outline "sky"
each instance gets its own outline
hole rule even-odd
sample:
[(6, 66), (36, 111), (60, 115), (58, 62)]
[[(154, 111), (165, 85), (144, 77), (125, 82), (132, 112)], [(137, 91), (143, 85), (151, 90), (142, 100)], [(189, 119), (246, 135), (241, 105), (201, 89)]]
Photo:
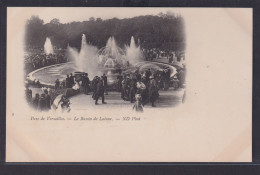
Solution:
[(34, 8), (28, 8), (30, 15), (36, 15), (40, 17), (40, 18), (44, 20), (44, 24), (49, 22), (54, 18), (55, 18), (59, 19), (61, 23), (66, 23), (74, 21), (84, 21), (89, 20), (90, 17), (106, 19), (117, 18), (121, 19), (124, 18), (129, 18), (137, 16), (146, 15), (156, 15), (160, 13), (161, 12), (165, 13), (168, 11), (175, 12), (173, 13), (178, 14), (180, 13), (178, 8), (126, 8), (120, 7), (116, 8), (92, 7), (79, 7), (75, 8), (74, 6), (73, 8), (67, 7), (62, 8), (48, 7), (44, 8), (42, 7), (38, 8), (32, 7)]

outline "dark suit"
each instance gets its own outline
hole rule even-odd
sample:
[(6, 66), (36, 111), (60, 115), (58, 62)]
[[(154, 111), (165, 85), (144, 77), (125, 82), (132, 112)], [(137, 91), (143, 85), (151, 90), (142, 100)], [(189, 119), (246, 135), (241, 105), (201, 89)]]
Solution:
[(148, 91), (149, 100), (152, 104), (153, 107), (154, 105), (154, 103), (157, 98), (159, 94), (158, 95), (157, 85), (156, 81), (153, 79), (152, 78), (149, 82)]
[(103, 75), (102, 78), (103, 80), (104, 90), (106, 93), (107, 95), (107, 76)]
[(102, 103), (104, 103), (104, 92), (105, 88), (104, 90), (104, 84), (102, 80), (99, 80), (98, 84), (97, 82), (96, 98), (95, 104), (97, 104), (99, 97), (102, 97)]

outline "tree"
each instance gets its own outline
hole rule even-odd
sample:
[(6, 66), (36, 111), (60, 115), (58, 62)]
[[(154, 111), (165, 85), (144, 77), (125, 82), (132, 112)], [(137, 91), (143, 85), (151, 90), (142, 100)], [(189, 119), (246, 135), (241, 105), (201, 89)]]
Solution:
[(25, 39), (27, 46), (43, 47), (46, 37), (51, 37), (54, 46), (66, 48), (69, 42), (70, 46), (80, 48), (82, 34), (85, 33), (88, 42), (97, 47), (100, 48), (105, 46), (107, 41), (110, 36), (114, 36), (118, 45), (123, 48), (127, 44), (128, 46), (132, 35), (137, 39), (139, 38), (141, 47), (148, 49), (157, 47), (163, 49), (167, 48), (172, 50), (177, 49), (182, 51), (185, 47), (185, 41), (184, 20), (182, 17), (171, 12), (166, 12), (166, 14), (160, 13), (156, 16), (148, 15), (122, 19), (115, 18), (104, 20), (92, 17), (87, 21), (79, 22), (74, 22), (63, 24), (56, 18), (52, 19), (49, 23), (43, 24), (43, 20), (36, 16), (31, 17), (27, 23), (27, 34)]
[(43, 25), (44, 21), (37, 16), (33, 15), (34, 16), (30, 16), (32, 17), (28, 20), (27, 21), (27, 25)]
[(25, 42), (27, 46), (32, 47), (41, 47), (43, 45), (45, 32), (43, 23), (45, 22), (37, 16), (32, 16), (28, 21), (27, 19), (26, 26), (26, 38)]
[(59, 25), (60, 25), (60, 23), (59, 19), (55, 18), (51, 20), (50, 23), (50, 24)]
[(95, 18), (94, 17), (90, 17), (89, 20), (89, 21), (93, 21), (91, 22), (95, 21)]
[(96, 21), (97, 22), (102, 22), (103, 20), (101, 18), (97, 18)]

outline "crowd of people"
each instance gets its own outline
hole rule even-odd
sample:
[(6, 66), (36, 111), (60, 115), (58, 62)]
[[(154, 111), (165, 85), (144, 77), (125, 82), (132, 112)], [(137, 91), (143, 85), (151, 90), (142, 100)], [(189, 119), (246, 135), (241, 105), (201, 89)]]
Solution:
[(40, 68), (51, 65), (56, 64), (63, 63), (68, 61), (64, 51), (60, 51), (54, 54), (50, 54), (46, 55), (44, 52), (40, 51), (34, 51), (27, 53), (25, 56), (25, 69), (27, 72), (28, 73)]
[(148, 103), (152, 103), (151, 104), (154, 108), (156, 99), (159, 97), (159, 91), (162, 87), (164, 90), (168, 90), (170, 81), (170, 73), (171, 73), (170, 69), (166, 68), (162, 71), (158, 70), (159, 71), (153, 72), (149, 69), (148, 68), (145, 72), (141, 72), (137, 71), (133, 73), (129, 74), (118, 75), (117, 80), (118, 80), (117, 85), (117, 90), (122, 93), (121, 94), (121, 98), (124, 100), (129, 101), (132, 103), (138, 100), (140, 104), (144, 105)]
[(32, 97), (32, 90), (28, 88), (30, 87), (28, 86), (26, 86), (25, 94), (27, 102), (31, 105), (34, 109), (42, 111), (47, 111), (51, 109), (51, 97), (49, 93), (50, 89), (45, 88), (41, 89), (43, 90), (43, 93), (41, 95), (38, 93), (35, 94), (35, 97)]
[(180, 51), (161, 50), (157, 48), (152, 48), (154, 49), (142, 49), (143, 54), (146, 61), (154, 61), (162, 59), (167, 59), (168, 61), (168, 63), (172, 63), (178, 61), (184, 60), (185, 59), (185, 55), (184, 52)]
[[(120, 73), (117, 75), (116, 90), (121, 93), (122, 100), (127, 101), (131, 103), (135, 103), (133, 108), (137, 111), (143, 111), (143, 106), (150, 103), (152, 107), (156, 107), (155, 103), (159, 95), (159, 90), (167, 91), (171, 85), (175, 89), (179, 87), (184, 88), (185, 82), (185, 69), (180, 69), (171, 80), (171, 71), (169, 67), (166, 67), (162, 70), (153, 71), (148, 69), (143, 72), (139, 72), (137, 69), (134, 73)], [(89, 96), (92, 91), (92, 98), (97, 106), (100, 97), (102, 101), (102, 104), (106, 104), (105, 100), (105, 96), (108, 92), (107, 76), (104, 74), (101, 76), (95, 76), (91, 82), (88, 76), (88, 73), (81, 73), (77, 73), (68, 75), (64, 81), (56, 80), (55, 85), (54, 91), (57, 91), (61, 89), (66, 89), (71, 93), (64, 94), (59, 103), (61, 103), (61, 107), (68, 108), (69, 104), (68, 97), (69, 97), (77, 93), (82, 92)], [(50, 92), (50, 88), (42, 88), (43, 92), (41, 95), (36, 93), (34, 98), (32, 98), (32, 92), (27, 86), (26, 91), (26, 98), (29, 103), (36, 109), (43, 111), (50, 110), (53, 103)]]
[[(28, 85), (26, 86), (25, 95), (26, 99), (29, 105), (36, 110), (41, 111), (48, 111), (52, 109), (57, 110), (57, 108), (59, 108), (63, 111), (65, 111), (65, 110), (69, 112), (70, 110), (70, 100), (65, 96), (67, 95), (58, 95), (57, 97), (57, 94), (55, 95), (56, 99), (55, 98), (53, 100), (53, 97), (55, 93), (51, 93), (52, 89), (43, 87), (41, 88), (42, 92), (43, 93), (35, 93), (34, 98), (32, 95), (32, 91), (29, 87)], [(56, 103), (55, 101), (56, 100)]]
[[(171, 85), (175, 90), (179, 87), (184, 87), (185, 81), (185, 68), (178, 70), (177, 74), (171, 79), (171, 71), (169, 67), (164, 67), (163, 70), (151, 71), (153, 70), (148, 69), (143, 72), (136, 71), (133, 73), (119, 73), (118, 75), (115, 89), (121, 93), (122, 100), (132, 102), (130, 103), (135, 103), (133, 108), (137, 111), (142, 111), (143, 106), (150, 103), (152, 107), (156, 107), (155, 103), (159, 95), (159, 90), (168, 90)], [(71, 89), (72, 95), (81, 91), (87, 95), (93, 92), (92, 97), (97, 106), (98, 101), (101, 97), (102, 104), (106, 104), (105, 99), (105, 94), (108, 94), (107, 76), (104, 74), (101, 76), (95, 76), (91, 82), (87, 73), (80, 73), (74, 74), (70, 73), (65, 80), (56, 79), (53, 91), (57, 91), (63, 89)], [(65, 52), (59, 52), (47, 55), (41, 51), (33, 51), (25, 57), (25, 68), (28, 72), (50, 65), (66, 62), (68, 61)], [(26, 86), (26, 99), (36, 110), (46, 111), (51, 109), (54, 102), (53, 97), (51, 97), (50, 89), (44, 88), (42, 94), (36, 93), (34, 98), (32, 95), (32, 91)], [(142, 49), (144, 56), (147, 61), (151, 61), (166, 58), (170, 63), (181, 60), (184, 56), (183, 52), (176, 52), (165, 50), (165, 51), (154, 48), (155, 49)], [(56, 105), (59, 104), (63, 107), (68, 108), (70, 103), (68, 98), (69, 96), (65, 94), (61, 98)], [(37, 87), (41, 87), (39, 80), (34, 80), (33, 85)]]

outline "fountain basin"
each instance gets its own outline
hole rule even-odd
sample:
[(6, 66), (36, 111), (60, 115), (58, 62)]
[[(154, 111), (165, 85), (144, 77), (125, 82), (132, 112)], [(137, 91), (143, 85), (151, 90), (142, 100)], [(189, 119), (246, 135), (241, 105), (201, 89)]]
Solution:
[[(43, 86), (54, 87), (55, 83), (55, 80), (59, 79), (61, 81), (65, 80), (68, 74), (78, 71), (75, 64), (72, 62), (68, 62), (66, 63), (65, 63), (49, 66), (42, 68), (36, 70), (28, 74), (27, 79), (29, 82), (33, 82), (36, 79), (40, 81), (40, 82)], [(138, 63), (133, 67), (113, 68), (99, 68), (96, 74), (98, 76), (102, 76), (104, 72), (108, 78), (108, 86), (111, 87), (115, 85), (117, 81), (117, 76), (119, 75), (119, 71), (122, 71), (122, 73), (129, 73), (133, 72), (138, 69), (141, 71), (144, 71), (148, 69), (154, 70), (158, 69), (162, 69), (166, 67), (170, 68), (171, 72), (171, 77), (172, 77), (177, 73), (177, 69), (173, 66), (165, 63), (153, 62), (144, 61)], [(89, 73), (89, 77), (91, 81), (94, 77), (94, 75), (92, 75), (88, 72), (85, 73)]]

